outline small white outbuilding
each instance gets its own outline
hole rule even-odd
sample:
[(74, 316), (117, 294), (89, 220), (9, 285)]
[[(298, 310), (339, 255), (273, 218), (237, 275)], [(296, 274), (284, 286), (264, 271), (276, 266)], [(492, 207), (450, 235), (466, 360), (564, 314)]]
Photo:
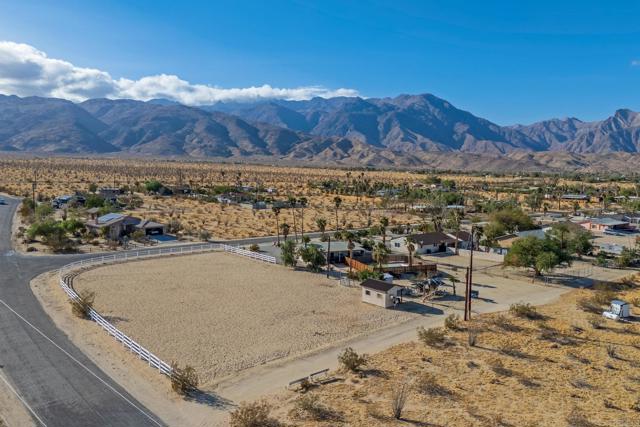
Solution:
[(603, 316), (610, 319), (617, 320), (623, 319), (627, 318), (631, 316), (630, 309), (630, 304), (626, 302), (619, 300), (612, 300), (609, 310), (603, 312)]
[(367, 279), (360, 284), (362, 291), (362, 300), (363, 302), (379, 306), (384, 308), (388, 308), (394, 306), (394, 300), (401, 296), (402, 287), (393, 284), (385, 281), (371, 279)]

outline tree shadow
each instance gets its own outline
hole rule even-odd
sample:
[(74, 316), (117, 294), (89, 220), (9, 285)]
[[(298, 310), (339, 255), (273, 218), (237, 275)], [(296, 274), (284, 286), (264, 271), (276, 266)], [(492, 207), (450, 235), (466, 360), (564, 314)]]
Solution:
[(184, 400), (208, 406), (213, 408), (220, 409), (227, 409), (237, 406), (233, 402), (227, 399), (221, 397), (213, 393), (200, 390), (193, 390), (184, 396)]
[(114, 325), (124, 322), (125, 323), (129, 321), (129, 319), (117, 316), (103, 316), (104, 319), (110, 323)]

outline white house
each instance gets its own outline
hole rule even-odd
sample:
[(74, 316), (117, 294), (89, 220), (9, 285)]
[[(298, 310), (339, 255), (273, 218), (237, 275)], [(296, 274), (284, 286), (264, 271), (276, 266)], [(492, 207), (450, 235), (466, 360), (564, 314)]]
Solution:
[(362, 289), (362, 300), (363, 302), (379, 306), (384, 308), (388, 308), (394, 306), (394, 299), (401, 296), (402, 287), (393, 284), (385, 281), (372, 279), (368, 279), (363, 282), (360, 285)]
[(441, 232), (432, 232), (428, 233), (415, 234), (408, 236), (401, 236), (392, 238), (388, 241), (388, 245), (392, 251), (406, 253), (408, 252), (406, 242), (406, 237), (409, 237), (413, 240), (416, 254), (426, 254), (447, 252), (447, 247), (453, 247), (455, 244), (456, 238)]

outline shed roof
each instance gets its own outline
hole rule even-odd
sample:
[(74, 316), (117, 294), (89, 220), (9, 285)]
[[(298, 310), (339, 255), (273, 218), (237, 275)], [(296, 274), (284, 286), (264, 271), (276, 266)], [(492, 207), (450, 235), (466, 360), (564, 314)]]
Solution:
[(375, 290), (386, 293), (396, 286), (392, 283), (374, 279), (367, 279), (360, 284), (360, 286), (366, 288)]

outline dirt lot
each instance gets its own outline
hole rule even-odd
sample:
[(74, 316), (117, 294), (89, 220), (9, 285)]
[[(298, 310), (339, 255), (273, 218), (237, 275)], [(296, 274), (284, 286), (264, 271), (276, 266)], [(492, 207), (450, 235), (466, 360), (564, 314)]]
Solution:
[(210, 385), (224, 375), (272, 360), (303, 353), (355, 335), (414, 318), (419, 315), (401, 311), (391, 311), (360, 303), (360, 288), (346, 288), (322, 275), (290, 270), (278, 265), (269, 265), (227, 253), (213, 253), (185, 257), (167, 258), (102, 267), (80, 274), (74, 282), (76, 289), (96, 291), (96, 308), (124, 331), (164, 359), (194, 366), (204, 386)]
[[(595, 329), (593, 321), (601, 317), (577, 308), (577, 301), (595, 296), (592, 290), (577, 290), (561, 297), (559, 301), (538, 309), (543, 316), (540, 320), (527, 320), (508, 315), (483, 315), (461, 330), (447, 331), (448, 346), (430, 347), (418, 342), (397, 345), (372, 356), (362, 375), (339, 372), (335, 374), (336, 382), (318, 387), (308, 392), (306, 405), (297, 404), (300, 394), (289, 392), (270, 399), (275, 408), (272, 413), (286, 423), (304, 427), (338, 425), (361, 426), (448, 426), (465, 427), (488, 426), (510, 426), (527, 427), (640, 425), (640, 402), (637, 395), (640, 390), (640, 326), (638, 322), (624, 324), (608, 321)], [(408, 384), (407, 402), (400, 421), (392, 417), (392, 396), (401, 384)], [(627, 301), (638, 301), (639, 289), (618, 294)], [(469, 328), (479, 333), (475, 346), (468, 345)]]

